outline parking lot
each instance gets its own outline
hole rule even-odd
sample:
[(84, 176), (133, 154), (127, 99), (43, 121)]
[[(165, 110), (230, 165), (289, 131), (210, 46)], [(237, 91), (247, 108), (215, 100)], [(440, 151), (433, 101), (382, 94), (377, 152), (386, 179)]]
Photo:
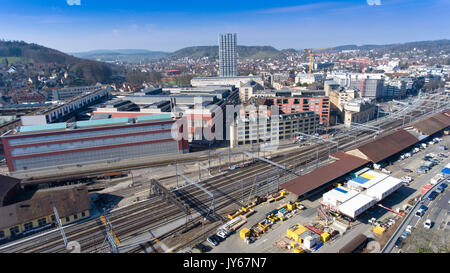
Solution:
[[(436, 159), (439, 154), (449, 152), (439, 150), (439, 145), (445, 145), (449, 148), (450, 140), (446, 135), (441, 142), (429, 146), (405, 159), (393, 161), (385, 168), (392, 171), (391, 176), (399, 178), (406, 176), (412, 177), (412, 181), (406, 184), (380, 202), (384, 206), (398, 211), (403, 210), (412, 202), (414, 198), (420, 196), (420, 190), (425, 185), (450, 162), (450, 158), (440, 157), (441, 161), (426, 173), (418, 173), (417, 169), (424, 164), (423, 158), (428, 154), (434, 153)], [(286, 230), (294, 224), (308, 225), (317, 222), (317, 210), (323, 192), (302, 201), (306, 208), (287, 220), (278, 222), (271, 227), (267, 232), (259, 237), (255, 242), (248, 244), (239, 236), (239, 230), (218, 245), (213, 247), (211, 252), (220, 253), (231, 253), (236, 252), (248, 253), (293, 252), (280, 244), (286, 237)], [(449, 240), (449, 228), (448, 203), (449, 197), (447, 188), (444, 192), (438, 195), (434, 201), (426, 200), (424, 204), (430, 207), (424, 216), (413, 223), (416, 227), (402, 247), (402, 252), (416, 252), (416, 245), (423, 248), (438, 245), (430, 251), (437, 251), (442, 247), (433, 242), (445, 242)], [(369, 220), (374, 218), (379, 222), (387, 222), (388, 218), (395, 218), (399, 222), (403, 219), (400, 215), (378, 206), (374, 206), (357, 218), (354, 222), (350, 223), (349, 229), (342, 235), (338, 236), (327, 242), (315, 252), (330, 253), (335, 253), (358, 234), (362, 233), (376, 240), (377, 236), (372, 232), (373, 226)], [(248, 218), (246, 224), (242, 227), (250, 227), (262, 219), (267, 212), (276, 208), (287, 200), (283, 199), (276, 202), (255, 207), (255, 214)], [(430, 217), (434, 224), (430, 230), (423, 229), (423, 222)], [(409, 168), (412, 172), (404, 171)], [(288, 199), (293, 197), (288, 195)]]
[[(421, 217), (416, 216), (407, 223), (411, 226), (411, 233), (406, 236), (402, 243), (399, 243), (397, 249), (392, 252), (449, 252), (450, 240), (450, 216), (448, 213), (450, 206), (449, 202), (450, 197), (448, 186), (444, 191), (436, 196), (434, 200), (428, 200), (429, 192), (423, 200), (423, 204), (426, 208), (425, 212)], [(424, 223), (428, 220), (431, 220), (431, 227), (429, 228), (424, 227)]]

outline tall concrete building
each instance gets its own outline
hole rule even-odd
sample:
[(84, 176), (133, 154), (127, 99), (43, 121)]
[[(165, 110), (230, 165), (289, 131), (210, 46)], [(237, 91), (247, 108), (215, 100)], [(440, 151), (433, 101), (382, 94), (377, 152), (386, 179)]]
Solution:
[(224, 34), (219, 34), (219, 69), (220, 77), (233, 77), (237, 76), (237, 37), (236, 33), (228, 33)]

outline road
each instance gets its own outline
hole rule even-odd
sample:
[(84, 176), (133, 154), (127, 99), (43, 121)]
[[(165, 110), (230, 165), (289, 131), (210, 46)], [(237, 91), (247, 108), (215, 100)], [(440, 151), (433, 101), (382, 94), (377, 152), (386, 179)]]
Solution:
[[(450, 206), (448, 203), (450, 196), (448, 193), (449, 189), (448, 188), (442, 193), (437, 196), (435, 200), (430, 201), (427, 198), (432, 191), (437, 188), (440, 183), (438, 183), (423, 196), (422, 201), (413, 208), (413, 209), (393, 236), (383, 252), (389, 253), (390, 252), (397, 253), (401, 251), (407, 251), (412, 250), (411, 246), (402, 246), (402, 250), (394, 246), (395, 243), (409, 224), (414, 227), (412, 234), (416, 233), (416, 230), (424, 229), (423, 224), (427, 219), (431, 219), (433, 223), (432, 229), (436, 229), (439, 231), (442, 229), (449, 229), (448, 223), (450, 219), (449, 218), (448, 213)], [(421, 178), (428, 182), (436, 173), (440, 172), (445, 164), (449, 162), (450, 160), (445, 160), (431, 172)], [(429, 208), (422, 217), (415, 216), (415, 213), (422, 203)]]

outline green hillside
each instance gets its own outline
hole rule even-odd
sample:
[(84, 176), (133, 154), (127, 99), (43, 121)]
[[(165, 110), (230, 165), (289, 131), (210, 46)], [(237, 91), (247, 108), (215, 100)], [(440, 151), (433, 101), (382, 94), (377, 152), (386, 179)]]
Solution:
[[(270, 46), (237, 46), (238, 57), (246, 59), (262, 59), (273, 58), (279, 55), (280, 51)], [(214, 59), (218, 59), (218, 46), (194, 46), (192, 47), (187, 47), (179, 50), (173, 53), (168, 56), (169, 58), (200, 57), (209, 57)]]
[(71, 56), (56, 50), (35, 44), (29, 44), (22, 41), (0, 41), (0, 59), (6, 59), (15, 63), (19, 61), (29, 63), (49, 63), (64, 67), (65, 67), (71, 72), (75, 73), (79, 78), (83, 79), (85, 84), (94, 84), (98, 82), (105, 83), (110, 82), (112, 76), (117, 68), (112, 65), (100, 62), (82, 59)]

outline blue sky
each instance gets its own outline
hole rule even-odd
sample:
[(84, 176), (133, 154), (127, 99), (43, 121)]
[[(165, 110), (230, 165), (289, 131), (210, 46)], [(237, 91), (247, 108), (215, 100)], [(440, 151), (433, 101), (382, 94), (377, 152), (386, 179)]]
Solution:
[(1, 0), (0, 9), (0, 38), (11, 40), (21, 40), (40, 44), (66, 52), (77, 52), (98, 49), (117, 49), (134, 48), (165, 51), (173, 51), (188, 46), (217, 44), (217, 34), (221, 32), (238, 32), (238, 45), (270, 45), (280, 49), (289, 48), (326, 47), (349, 44), (379, 44), (450, 38), (450, 0), (342, 0), (332, 1), (306, 0), (302, 1), (284, 0), (224, 0), (220, 1), (192, 0), (148, 1), (120, 0)]

